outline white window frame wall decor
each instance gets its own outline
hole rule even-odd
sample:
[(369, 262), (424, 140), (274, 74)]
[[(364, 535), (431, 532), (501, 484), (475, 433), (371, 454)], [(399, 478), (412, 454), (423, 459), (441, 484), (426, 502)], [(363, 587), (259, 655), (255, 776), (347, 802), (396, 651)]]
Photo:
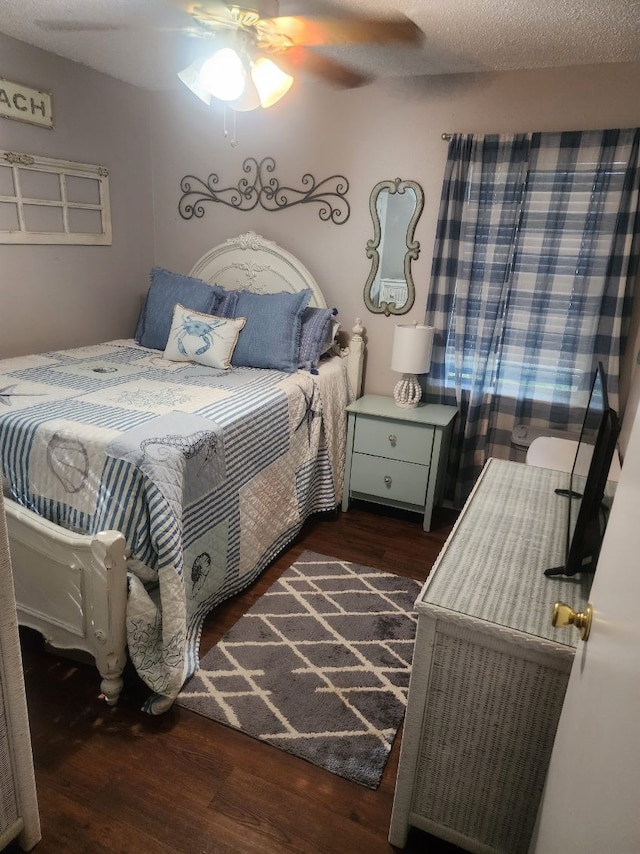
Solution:
[[(108, 172), (105, 167), (8, 151), (0, 149), (0, 166), (8, 165), (12, 172), (13, 194), (5, 195), (0, 188), (0, 204), (12, 204), (16, 206), (18, 229), (0, 229), (0, 244), (60, 244), (83, 245), (112, 245), (112, 237)], [(58, 177), (59, 196), (55, 198), (43, 196), (34, 198), (23, 195), (21, 187), (21, 176), (30, 171), (54, 175)], [(60, 209), (62, 216), (62, 229), (58, 231), (37, 231), (28, 229), (25, 218), (25, 206), (37, 206)], [(68, 199), (67, 182), (69, 178), (93, 179), (97, 182), (98, 199), (95, 203)], [(101, 232), (74, 231), (70, 222), (70, 211), (96, 211), (100, 216)]]

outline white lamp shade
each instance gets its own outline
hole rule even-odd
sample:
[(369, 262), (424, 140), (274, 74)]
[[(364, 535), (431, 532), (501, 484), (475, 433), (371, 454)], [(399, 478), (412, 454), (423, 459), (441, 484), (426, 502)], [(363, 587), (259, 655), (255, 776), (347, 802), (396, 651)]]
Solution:
[(293, 82), (293, 78), (280, 69), (277, 65), (267, 58), (261, 56), (252, 64), (251, 75), (259, 94), (261, 106), (266, 109), (274, 104), (283, 97), (290, 88)]
[(423, 374), (429, 371), (433, 341), (434, 327), (412, 324), (400, 324), (395, 326), (391, 365), (391, 369), (396, 372), (410, 374)]
[(245, 86), (244, 90), (238, 99), (228, 102), (230, 107), (236, 111), (246, 112), (251, 111), (261, 106), (259, 94), (251, 76), (247, 75), (245, 79)]
[(245, 87), (246, 72), (241, 59), (235, 50), (229, 47), (224, 47), (207, 59), (201, 68), (199, 82), (200, 87), (209, 92), (215, 97), (224, 101), (234, 101), (240, 97), (244, 91)]
[(189, 66), (177, 74), (178, 78), (199, 98), (208, 106), (211, 104), (211, 93), (204, 89), (200, 83), (200, 73), (205, 60), (204, 58), (198, 58)]

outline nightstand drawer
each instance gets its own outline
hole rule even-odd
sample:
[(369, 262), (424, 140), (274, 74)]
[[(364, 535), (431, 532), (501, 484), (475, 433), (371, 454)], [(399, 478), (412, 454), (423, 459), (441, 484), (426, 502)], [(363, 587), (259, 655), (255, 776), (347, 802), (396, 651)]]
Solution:
[(360, 453), (374, 455), (408, 462), (429, 465), (431, 458), (434, 430), (422, 424), (388, 420), (359, 414), (356, 422), (354, 446), (354, 450)]
[(388, 501), (424, 506), (429, 472), (429, 466), (421, 465), (383, 458), (355, 452), (353, 456), (350, 485), (350, 491), (379, 497)]

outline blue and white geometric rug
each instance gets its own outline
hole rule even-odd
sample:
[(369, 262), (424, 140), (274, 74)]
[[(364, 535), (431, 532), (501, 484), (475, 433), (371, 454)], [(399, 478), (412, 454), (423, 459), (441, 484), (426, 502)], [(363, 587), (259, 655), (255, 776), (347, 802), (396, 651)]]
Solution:
[(374, 790), (378, 786), (396, 733), (402, 722), (406, 705), (416, 626), (414, 603), (421, 587), (418, 582), (367, 567), (306, 551), (201, 660), (199, 670), (187, 683), (176, 702), (182, 706), (241, 731)]

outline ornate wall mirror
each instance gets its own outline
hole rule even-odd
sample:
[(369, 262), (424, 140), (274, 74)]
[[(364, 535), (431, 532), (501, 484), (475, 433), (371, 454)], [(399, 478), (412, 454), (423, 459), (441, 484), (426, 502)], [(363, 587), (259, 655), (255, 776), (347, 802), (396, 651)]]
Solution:
[(379, 182), (373, 189), (370, 198), (370, 208), (374, 229), (374, 238), (367, 242), (366, 254), (372, 261), (371, 270), (364, 289), (364, 302), (371, 312), (397, 315), (407, 313), (414, 303), (415, 289), (411, 271), (411, 262), (419, 256), (420, 244), (413, 239), (416, 226), (424, 205), (424, 194), (421, 186), (415, 181), (396, 180)]

